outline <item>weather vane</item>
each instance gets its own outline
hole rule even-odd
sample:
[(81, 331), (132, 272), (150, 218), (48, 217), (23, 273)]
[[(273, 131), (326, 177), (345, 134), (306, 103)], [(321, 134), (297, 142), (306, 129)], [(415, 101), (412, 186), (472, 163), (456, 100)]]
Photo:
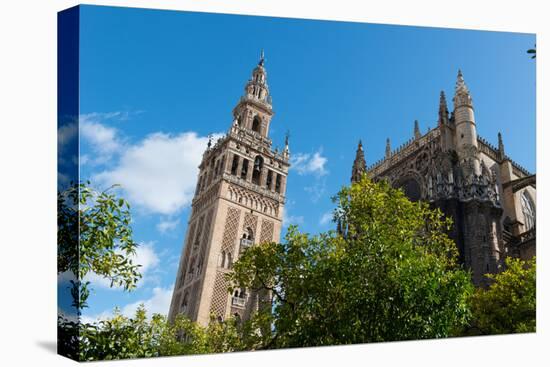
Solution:
[(261, 50), (260, 60), (259, 65), (263, 65), (265, 61), (265, 57), (263, 47)]

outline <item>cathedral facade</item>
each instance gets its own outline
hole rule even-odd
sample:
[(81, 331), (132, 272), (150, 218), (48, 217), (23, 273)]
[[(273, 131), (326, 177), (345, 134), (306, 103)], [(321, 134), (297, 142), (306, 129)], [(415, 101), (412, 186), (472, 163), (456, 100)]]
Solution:
[(449, 114), (445, 94), (441, 91), (437, 127), (422, 135), (416, 120), (412, 138), (393, 151), (387, 139), (385, 157), (367, 168), (361, 141), (358, 146), (352, 170), (351, 182), (359, 180), (364, 173), (373, 180), (388, 180), (394, 187), (402, 189), (409, 199), (427, 201), (453, 220), (453, 228), (449, 234), (458, 246), (460, 262), (472, 271), (472, 277), (475, 285), (484, 285), (487, 281), (483, 274), (497, 272), (503, 268), (503, 260), (507, 255), (526, 259), (534, 256), (536, 248), (536, 205), (536, 177), (506, 155), (501, 134), (498, 132), (498, 146), (494, 146), (477, 134), (473, 101), (462, 75), (459, 70), (453, 101), (453, 111)]
[(239, 288), (229, 295), (226, 276), (241, 253), (251, 246), (262, 242), (279, 241), (283, 215), (289, 159), (288, 137), (282, 150), (272, 149), (272, 142), (269, 137), (269, 129), (274, 113), (268, 86), (263, 54), (245, 87), (244, 93), (233, 110), (233, 121), (227, 134), (215, 143), (209, 142), (199, 167), (198, 179), (185, 241), (181, 257), (168, 317), (172, 322), (178, 314), (184, 314), (192, 320), (207, 325), (212, 314), (218, 321), (233, 316), (245, 319), (265, 302), (269, 302), (269, 295)]

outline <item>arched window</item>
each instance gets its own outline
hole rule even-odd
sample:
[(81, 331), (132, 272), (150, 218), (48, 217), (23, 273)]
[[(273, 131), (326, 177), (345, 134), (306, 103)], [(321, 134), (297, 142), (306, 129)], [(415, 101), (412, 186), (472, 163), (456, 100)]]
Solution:
[(236, 176), (238, 167), (239, 162), (239, 158), (241, 158), (237, 155), (234, 155), (231, 167), (231, 174)]
[(246, 239), (251, 240), (255, 239), (254, 238), (254, 235), (253, 230), (249, 227), (247, 227), (246, 230), (246, 235), (245, 233)]
[(252, 126), (252, 130), (258, 133), (260, 133), (261, 123), (260, 117), (259, 116), (255, 116), (253, 120)]
[(227, 268), (230, 269), (231, 269), (232, 265), (232, 255), (233, 254), (229, 253), (227, 255)]
[(522, 192), (521, 198), (522, 204), (522, 208), (524, 219), (525, 231), (529, 230), (535, 227), (536, 221), (536, 213), (534, 204), (530, 196), (526, 190)]
[(248, 160), (243, 158), (242, 168), (241, 171), (241, 176), (240, 174), (241, 179), (246, 179), (247, 177), (248, 169), (248, 165), (249, 161)]
[(259, 154), (255, 159), (254, 164), (252, 178), (252, 182), (257, 185), (259, 185), (260, 181), (261, 171), (263, 167), (263, 159)]
[(226, 255), (225, 251), (222, 251), (221, 256), (220, 263), (220, 267), (225, 267)]
[(276, 174), (275, 185), (275, 191), (278, 193), (280, 193), (281, 187), (281, 176), (280, 174)]

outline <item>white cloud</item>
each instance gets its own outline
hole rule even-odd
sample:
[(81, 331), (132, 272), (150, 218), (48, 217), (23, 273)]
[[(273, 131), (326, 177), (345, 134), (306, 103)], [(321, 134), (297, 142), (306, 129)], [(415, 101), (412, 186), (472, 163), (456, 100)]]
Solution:
[(304, 221), (304, 216), (288, 215), (288, 210), (285, 209), (283, 212), (283, 219), (282, 223), (283, 227), (287, 227), (290, 225), (303, 225)]
[(320, 219), (319, 224), (323, 226), (326, 225), (331, 222), (333, 218), (333, 214), (332, 211), (331, 211), (323, 214)]
[(173, 231), (181, 221), (177, 219), (172, 220), (168, 219), (166, 220), (161, 220), (156, 226), (157, 230), (162, 234)]
[(320, 198), (324, 196), (326, 189), (326, 180), (323, 178), (318, 177), (312, 185), (304, 187), (304, 190), (309, 193), (310, 197), (310, 200), (314, 203), (318, 202)]
[(122, 308), (122, 314), (128, 316), (133, 316), (136, 310), (140, 304), (144, 304), (146, 310), (149, 316), (156, 313), (167, 315), (168, 313), (172, 295), (173, 290), (173, 286), (169, 286), (171, 287), (165, 288), (157, 287), (153, 288), (153, 295), (148, 299), (143, 300), (139, 300), (133, 303), (127, 305)]
[[(142, 277), (135, 286), (140, 287), (148, 281), (151, 275), (157, 268), (160, 261), (152, 242), (147, 242), (145, 243), (141, 243), (136, 250), (136, 254), (130, 257), (133, 263), (140, 266), (139, 270), (142, 275)], [(88, 273), (85, 278), (86, 281), (90, 281), (93, 286), (98, 286), (104, 288), (116, 290), (122, 288), (112, 288), (109, 280), (95, 273)]]
[(298, 153), (294, 155), (291, 159), (291, 168), (297, 171), (299, 175), (314, 174), (317, 176), (322, 176), (327, 174), (328, 172), (325, 167), (325, 165), (327, 162), (327, 158), (322, 155), (322, 150), (321, 147), (318, 151), (312, 154), (306, 153)]
[[(123, 315), (127, 317), (134, 317), (136, 311), (140, 304), (144, 305), (149, 317), (156, 313), (167, 315), (171, 300), (173, 289), (173, 285), (166, 288), (160, 287), (153, 288), (153, 293), (150, 298), (139, 300), (128, 304), (120, 308), (120, 310)], [(94, 315), (83, 315), (80, 320), (85, 323), (91, 323), (110, 318), (114, 315), (112, 310), (107, 310)]]
[[(190, 203), (194, 193), (198, 167), (207, 144), (208, 138), (199, 136), (194, 132), (188, 132), (175, 135), (160, 133), (155, 133), (148, 136), (138, 144), (126, 147), (122, 153), (116, 167), (111, 170), (107, 170), (95, 176), (95, 180), (106, 185), (120, 184), (126, 192), (129, 201), (151, 212), (169, 215), (177, 212)], [(215, 134), (214, 139), (222, 135)]]
[(90, 143), (97, 154), (104, 156), (109, 156), (118, 151), (121, 147), (121, 143), (119, 139), (117, 129), (105, 125), (95, 120), (90, 118), (83, 114), (80, 118), (80, 127), (81, 137)]

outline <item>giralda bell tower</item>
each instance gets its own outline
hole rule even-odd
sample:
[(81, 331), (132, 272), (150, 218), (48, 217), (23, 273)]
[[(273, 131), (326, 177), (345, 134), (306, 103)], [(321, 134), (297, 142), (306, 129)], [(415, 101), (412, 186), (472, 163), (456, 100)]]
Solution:
[(172, 321), (179, 313), (185, 313), (190, 319), (206, 326), (212, 313), (219, 321), (235, 314), (244, 319), (261, 305), (263, 295), (242, 288), (229, 295), (227, 282), (224, 275), (229, 272), (241, 253), (249, 247), (267, 241), (279, 241), (285, 200), (286, 183), (289, 166), (288, 137), (282, 152), (272, 148), (272, 142), (269, 138), (270, 123), (274, 114), (268, 87), (263, 52), (259, 62), (253, 71), (251, 79), (247, 82), (242, 96), (233, 110), (233, 121), (227, 134), (212, 145), (210, 141), (202, 157), (192, 209), (171, 302), (169, 316)]

